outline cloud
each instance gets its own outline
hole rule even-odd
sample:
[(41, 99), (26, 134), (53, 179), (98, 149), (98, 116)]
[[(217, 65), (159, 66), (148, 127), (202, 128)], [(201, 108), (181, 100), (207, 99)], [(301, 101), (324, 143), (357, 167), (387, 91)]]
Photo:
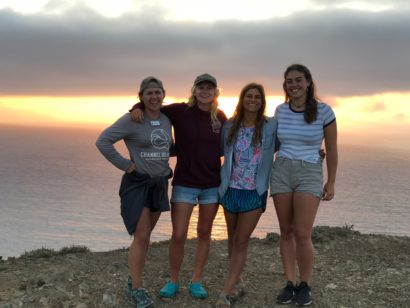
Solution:
[(319, 95), (320, 100), (325, 101), (326, 103), (334, 108), (340, 106), (340, 102), (338, 101), (336, 97), (332, 96), (327, 97), (323, 97)]
[[(163, 80), (169, 96), (187, 96), (195, 76), (204, 72), (216, 75), (225, 95), (238, 95), (241, 87), (250, 81), (265, 83), (268, 94), (281, 95), (282, 73), (289, 64), (300, 62), (305, 64), (310, 68), (317, 83), (320, 96), (350, 96), (399, 91), (408, 91), (410, 52), (410, 19), (406, 10), (393, 10), (377, 13), (362, 12), (336, 9), (294, 14), (285, 18), (278, 18), (261, 21), (221, 21), (210, 23), (178, 22), (166, 21), (160, 17), (163, 12), (148, 9), (139, 13), (125, 14), (118, 18), (106, 18), (85, 7), (74, 7), (62, 14), (39, 14), (23, 15), (7, 10), (0, 10), (0, 39), (1, 43), (0, 62), (0, 95), (57, 95), (72, 96), (95, 95), (128, 95), (136, 93), (139, 82), (146, 76), (153, 75)], [(58, 1), (49, 6), (52, 10), (58, 8)]]
[(317, 8), (328, 9), (348, 9), (361, 11), (372, 12), (380, 12), (392, 10), (410, 10), (410, 3), (406, 0), (367, 0), (362, 1), (342, 0), (337, 1), (331, 0), (310, 0), (310, 5), (316, 6)]
[(394, 121), (397, 122), (404, 122), (406, 119), (406, 115), (403, 113), (399, 113), (395, 115), (394, 116)]
[(349, 4), (353, 4), (372, 5), (376, 5), (385, 6), (397, 9), (408, 8), (410, 7), (408, 0), (367, 0), (360, 1), (344, 0), (340, 0), (336, 2), (333, 0), (313, 0), (311, 1), (314, 5), (315, 4), (323, 5), (327, 7), (341, 6)]
[(384, 103), (382, 102), (378, 102), (374, 103), (370, 106), (369, 106), (368, 110), (371, 111), (375, 112), (382, 111), (386, 110), (386, 107)]

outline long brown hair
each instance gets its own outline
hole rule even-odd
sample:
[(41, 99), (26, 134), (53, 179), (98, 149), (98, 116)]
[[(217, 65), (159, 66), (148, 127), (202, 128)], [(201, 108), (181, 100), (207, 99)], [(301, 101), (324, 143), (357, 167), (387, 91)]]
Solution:
[(266, 100), (264, 88), (261, 84), (255, 83), (249, 83), (242, 89), (239, 98), (233, 117), (233, 124), (230, 130), (228, 137), (228, 144), (233, 144), (236, 139), (239, 130), (242, 123), (244, 119), (244, 112), (243, 102), (246, 94), (250, 89), (254, 89), (258, 90), (261, 96), (262, 102), (261, 108), (258, 111), (255, 124), (255, 129), (252, 140), (252, 145), (257, 145), (261, 143), (262, 139), (262, 133), (264, 122), (266, 121), (265, 114), (266, 104)]
[(306, 80), (311, 84), (307, 87), (306, 98), (306, 107), (304, 113), (304, 118), (307, 123), (313, 123), (317, 118), (317, 104), (319, 99), (316, 93), (316, 87), (311, 74), (310, 70), (305, 66), (301, 64), (293, 64), (288, 66), (284, 74), (283, 88), (285, 93), (285, 102), (290, 103), (290, 98), (286, 90), (286, 80), (287, 74), (291, 71), (297, 71), (302, 73)]

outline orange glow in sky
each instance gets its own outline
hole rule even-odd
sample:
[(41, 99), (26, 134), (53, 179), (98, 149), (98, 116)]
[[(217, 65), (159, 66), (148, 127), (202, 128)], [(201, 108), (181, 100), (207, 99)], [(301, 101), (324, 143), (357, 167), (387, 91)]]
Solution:
[[(98, 125), (108, 125), (124, 114), (137, 101), (137, 97), (4, 97), (0, 99), (0, 123), (6, 124), (27, 125), (55, 126)], [(220, 97), (219, 102), (219, 106), (229, 117), (233, 114), (237, 101), (237, 97)], [(281, 97), (268, 97), (267, 115), (272, 116), (276, 107), (281, 101)], [(186, 99), (168, 97), (164, 100), (167, 103), (186, 101)]]
[[(137, 97), (129, 97), (0, 97), (0, 124), (47, 126), (92, 126), (105, 127), (112, 123), (123, 114), (137, 101)], [(390, 132), (400, 134), (410, 131), (410, 93), (386, 93), (371, 96), (336, 98), (332, 99), (332, 105), (337, 117), (339, 131), (356, 135), (368, 133), (374, 134)], [(237, 102), (237, 97), (219, 97), (220, 107), (226, 113), (228, 117), (232, 115)], [(281, 103), (283, 98), (279, 96), (268, 96), (267, 116), (272, 116), (277, 105)], [(184, 101), (184, 99), (167, 97), (166, 102)]]
[(342, 125), (344, 130), (352, 131), (356, 131), (361, 128), (368, 127), (374, 130), (381, 131), (389, 127), (396, 127), (401, 125), (406, 126), (410, 126), (410, 93), (386, 93), (371, 96), (361, 97), (356, 97), (340, 98), (336, 99), (336, 106), (334, 107), (338, 120), (338, 124)]

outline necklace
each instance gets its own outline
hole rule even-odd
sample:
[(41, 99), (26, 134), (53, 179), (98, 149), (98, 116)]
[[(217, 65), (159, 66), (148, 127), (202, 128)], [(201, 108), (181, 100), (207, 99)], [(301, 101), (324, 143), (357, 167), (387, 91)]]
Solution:
[(250, 121), (248, 122), (244, 120), (242, 123), (242, 126), (246, 128), (253, 127), (255, 126), (255, 121)]
[(296, 104), (291, 101), (290, 103), (292, 107), (294, 107), (296, 109), (300, 109), (306, 106), (306, 103), (305, 102), (299, 105)]

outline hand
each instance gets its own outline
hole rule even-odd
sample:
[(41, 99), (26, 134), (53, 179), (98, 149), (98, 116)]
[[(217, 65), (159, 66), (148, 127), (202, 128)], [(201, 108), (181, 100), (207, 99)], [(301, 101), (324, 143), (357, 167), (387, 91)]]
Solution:
[(319, 152), (320, 157), (322, 161), (325, 159), (326, 155), (325, 151), (323, 150), (325, 149), (320, 149)]
[(325, 201), (329, 201), (333, 199), (335, 194), (334, 184), (332, 183), (326, 183), (324, 186), (322, 196), (322, 200)]
[(141, 109), (137, 108), (135, 108), (131, 113), (131, 117), (133, 121), (141, 123), (142, 121), (143, 123), (144, 118), (143, 111)]
[(127, 173), (131, 173), (136, 170), (136, 167), (134, 163), (132, 162), (129, 167), (128, 167), (126, 171)]

